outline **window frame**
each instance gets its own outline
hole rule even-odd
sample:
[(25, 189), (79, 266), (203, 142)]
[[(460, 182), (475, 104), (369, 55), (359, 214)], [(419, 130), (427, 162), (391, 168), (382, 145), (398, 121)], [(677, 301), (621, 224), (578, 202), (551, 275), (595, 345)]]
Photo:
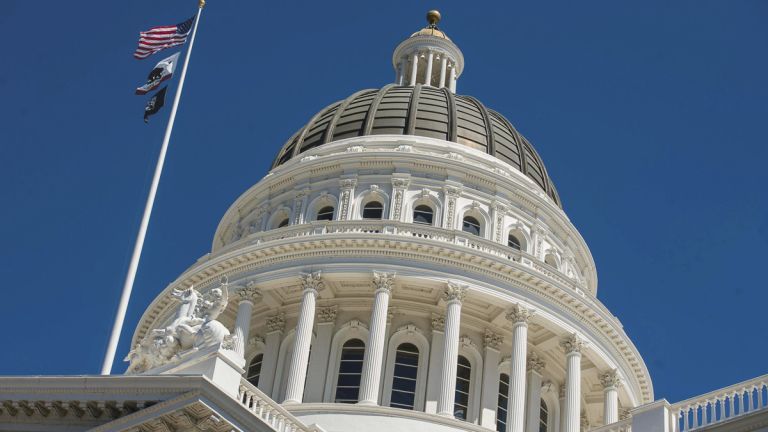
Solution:
[(430, 344), (421, 329), (413, 324), (407, 324), (397, 329), (390, 337), (387, 347), (386, 363), (383, 385), (383, 392), (381, 396), (381, 406), (389, 406), (391, 401), (391, 397), (394, 375), (394, 363), (396, 355), (396, 350), (399, 345), (403, 343), (410, 343), (416, 346), (419, 350), (419, 357), (416, 389), (414, 403), (414, 411), (424, 411), (426, 402), (426, 387), (428, 374), (430, 351)]

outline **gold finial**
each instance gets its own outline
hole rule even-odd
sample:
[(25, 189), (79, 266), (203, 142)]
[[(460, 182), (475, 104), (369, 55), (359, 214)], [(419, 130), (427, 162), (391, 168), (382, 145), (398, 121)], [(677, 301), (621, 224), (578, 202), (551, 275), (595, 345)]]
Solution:
[(205, 5), (206, 4), (205, 0), (199, 0), (199, 8), (202, 9)]
[(441, 15), (439, 11), (437, 10), (430, 10), (429, 12), (428, 10), (426, 17), (430, 28), (436, 28), (438, 23), (441, 19)]

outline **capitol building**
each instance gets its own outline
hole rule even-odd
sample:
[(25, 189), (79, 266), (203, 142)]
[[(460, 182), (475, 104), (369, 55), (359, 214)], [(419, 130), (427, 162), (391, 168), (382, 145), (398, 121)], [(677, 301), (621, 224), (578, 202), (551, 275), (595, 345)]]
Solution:
[(161, 291), (145, 311), (133, 335), (127, 370), (122, 376), (0, 377), (0, 431), (101, 431), (448, 432), (682, 432), (690, 430), (746, 431), (768, 430), (768, 376), (760, 377), (684, 401), (655, 400), (652, 379), (640, 354), (618, 320), (598, 299), (598, 272), (586, 241), (564, 213), (560, 195), (534, 147), (503, 114), (460, 92), (464, 54), (439, 25), (440, 13), (430, 10), (427, 25), (403, 40), (392, 52), (393, 83), (343, 96), (310, 118), (279, 148), (269, 173), (232, 203), (213, 234), (211, 249)]

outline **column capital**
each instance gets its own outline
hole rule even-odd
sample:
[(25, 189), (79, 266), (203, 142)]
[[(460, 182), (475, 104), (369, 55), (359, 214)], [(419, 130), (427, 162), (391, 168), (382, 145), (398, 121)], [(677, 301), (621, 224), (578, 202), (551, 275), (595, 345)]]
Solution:
[(460, 187), (459, 187), (448, 185), (444, 186), (444, 193), (448, 196), (453, 197), (457, 197), (461, 194), (462, 190)]
[(439, 314), (433, 314), (431, 320), (431, 326), (433, 331), (438, 331), (443, 332), (445, 328), (445, 315)]
[(285, 314), (281, 312), (276, 315), (267, 318), (266, 323), (267, 329), (271, 332), (283, 332), (285, 328)]
[(324, 284), (321, 271), (316, 271), (316, 272), (301, 274), (301, 280), (302, 288), (304, 292), (313, 291), (315, 295), (324, 288)]
[(410, 183), (410, 179), (406, 177), (407, 178), (401, 177), (394, 177), (390, 180), (394, 188), (406, 188), (408, 187)]
[(523, 324), (527, 325), (529, 320), (531, 316), (531, 312), (526, 308), (519, 304), (515, 304), (506, 312), (506, 319), (513, 322), (513, 326), (519, 324)]
[(336, 319), (338, 311), (338, 307), (335, 305), (331, 305), (333, 306), (328, 306), (319, 308), (316, 313), (316, 318), (319, 324), (327, 323), (334, 323)]
[(532, 371), (537, 373), (541, 375), (546, 365), (545, 361), (539, 357), (539, 355), (533, 350), (527, 357), (527, 363), (526, 367), (527, 371)]
[(484, 334), (483, 344), (485, 348), (491, 349), (498, 350), (503, 342), (503, 337), (499, 334), (492, 331), (486, 328)]
[(343, 189), (351, 189), (355, 187), (357, 182), (357, 180), (353, 178), (345, 178), (347, 179), (343, 179), (339, 180), (339, 186)]
[(446, 285), (443, 295), (444, 300), (449, 303), (454, 302), (462, 303), (467, 291), (467, 286), (451, 281), (449, 281)]
[(240, 303), (244, 302), (248, 302), (254, 304), (260, 301), (264, 297), (260, 289), (256, 287), (256, 283), (254, 281), (250, 281), (245, 286), (240, 288), (236, 293), (236, 297)]
[(381, 272), (377, 271), (373, 271), (373, 284), (376, 292), (384, 291), (388, 294), (391, 294), (391, 292), (394, 287), (396, 273), (392, 272), (392, 273)]
[(580, 354), (583, 348), (584, 344), (583, 340), (579, 337), (577, 333), (572, 333), (560, 341), (560, 346), (565, 350), (566, 354), (576, 353)]
[(618, 373), (617, 369), (614, 369), (599, 375), (599, 379), (604, 389), (618, 388), (621, 384), (621, 380)]

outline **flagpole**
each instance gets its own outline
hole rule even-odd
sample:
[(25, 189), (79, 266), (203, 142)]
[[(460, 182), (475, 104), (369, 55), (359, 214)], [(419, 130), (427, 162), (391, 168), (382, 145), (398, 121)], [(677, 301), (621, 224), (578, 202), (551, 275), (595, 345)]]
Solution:
[(177, 110), (180, 99), (200, 17), (206, 0), (199, 0), (199, 6), (184, 62), (165, 133), (150, 189), (133, 252), (127, 275), (126, 276), (117, 312), (103, 363), (100, 375), (110, 375), (114, 359), (136, 274), (142, 251), (147, 229), (159, 183)]

